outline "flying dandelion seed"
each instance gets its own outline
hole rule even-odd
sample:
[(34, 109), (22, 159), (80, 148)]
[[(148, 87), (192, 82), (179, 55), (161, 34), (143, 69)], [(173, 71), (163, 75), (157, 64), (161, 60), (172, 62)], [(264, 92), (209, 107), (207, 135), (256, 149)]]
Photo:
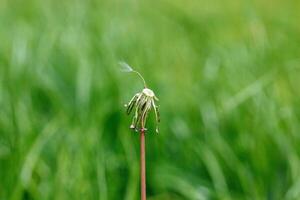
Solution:
[(121, 61), (120, 63), (119, 61), (120, 68), (122, 72), (130, 72), (135, 71), (125, 62)]

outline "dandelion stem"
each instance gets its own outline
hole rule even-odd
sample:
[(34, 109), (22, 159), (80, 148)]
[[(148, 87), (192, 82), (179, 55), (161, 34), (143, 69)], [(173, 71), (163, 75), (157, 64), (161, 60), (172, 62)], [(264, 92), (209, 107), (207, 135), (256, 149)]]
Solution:
[(141, 129), (140, 138), (140, 167), (141, 185), (141, 200), (146, 200), (146, 174), (145, 157), (145, 130), (143, 129)]

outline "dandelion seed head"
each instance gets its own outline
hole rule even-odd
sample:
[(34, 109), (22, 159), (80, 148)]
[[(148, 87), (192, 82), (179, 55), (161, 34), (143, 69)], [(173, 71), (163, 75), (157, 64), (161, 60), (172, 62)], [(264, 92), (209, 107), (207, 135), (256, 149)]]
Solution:
[(142, 92), (143, 92), (146, 96), (153, 97), (155, 96), (154, 92), (150, 89), (149, 88), (145, 88), (145, 90), (144, 88)]
[(158, 132), (158, 123), (160, 122), (159, 111), (158, 107), (157, 107), (155, 102), (159, 100), (158, 99), (153, 91), (147, 87), (146, 83), (143, 77), (139, 72), (132, 69), (127, 63), (123, 62), (119, 62), (122, 71), (127, 72), (131, 72), (135, 73), (140, 77), (144, 84), (144, 89), (140, 92), (135, 94), (129, 102), (128, 104), (125, 104), (126, 109), (126, 113), (129, 115), (133, 112), (135, 113), (134, 114), (130, 128), (136, 130), (137, 132), (139, 131), (144, 132), (147, 130), (146, 127), (146, 122), (149, 114), (151, 110), (155, 110), (154, 111), (156, 122), (156, 132)]

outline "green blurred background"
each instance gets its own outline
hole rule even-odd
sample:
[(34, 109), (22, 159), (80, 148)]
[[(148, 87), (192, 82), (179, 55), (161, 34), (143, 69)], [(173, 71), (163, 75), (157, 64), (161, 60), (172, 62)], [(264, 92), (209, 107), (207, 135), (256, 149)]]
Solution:
[(300, 2), (296, 0), (234, 0), (228, 1), (216, 0), (204, 1), (164, 0), (158, 1), (118, 0), (96, 1), (62, 0), (43, 1), (0, 0), (0, 200), (56, 199), (61, 200), (91, 199), (110, 200), (115, 199), (134, 200), (139, 199), (139, 135), (129, 130), (131, 119), (125, 113), (124, 105), (134, 94), (142, 89), (142, 84), (136, 75), (120, 72), (117, 63), (122, 59), (141, 72), (159, 98), (161, 117), (160, 134), (155, 134), (155, 120), (149, 120), (149, 130), (146, 137), (147, 147), (147, 192), (149, 200), (203, 200), (207, 199), (238, 200), (295, 200), (300, 199), (300, 40)]

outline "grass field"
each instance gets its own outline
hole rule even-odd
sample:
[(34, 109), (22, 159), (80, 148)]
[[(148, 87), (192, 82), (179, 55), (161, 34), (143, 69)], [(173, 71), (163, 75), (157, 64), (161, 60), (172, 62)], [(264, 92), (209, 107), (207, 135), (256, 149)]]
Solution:
[(0, 0), (0, 200), (69, 200), (95, 199), (106, 200), (120, 199), (129, 200), (139, 200), (139, 136), (128, 128), (132, 119), (125, 114), (124, 104), (143, 87), (136, 75), (120, 72), (117, 63), (123, 59), (142, 73), (159, 98), (161, 118), (160, 133), (155, 135), (155, 122), (150, 118), (147, 136), (147, 194), (149, 200), (300, 200), (300, 2), (295, 0), (273, 0), (190, 1), (176, 0), (148, 1), (126, 0), (75, 1)]

